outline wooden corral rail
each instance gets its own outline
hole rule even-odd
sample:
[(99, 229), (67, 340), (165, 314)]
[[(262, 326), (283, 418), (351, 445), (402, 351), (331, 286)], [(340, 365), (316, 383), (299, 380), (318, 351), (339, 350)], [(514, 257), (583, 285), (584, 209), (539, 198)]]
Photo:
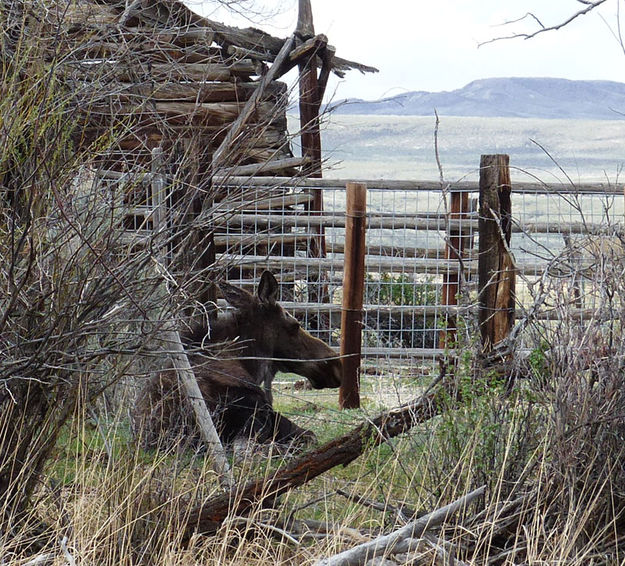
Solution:
[[(609, 183), (588, 183), (551, 185), (543, 183), (514, 181), (514, 194), (550, 194), (587, 194), (624, 195), (622, 186)], [(283, 177), (232, 177), (227, 178), (221, 177), (216, 178), (216, 182), (224, 182), (231, 186), (246, 187), (286, 186), (292, 186), (302, 189), (314, 188), (327, 189), (343, 188), (350, 179), (321, 179), (301, 178), (295, 179)], [(409, 191), (429, 191), (440, 192), (445, 189), (451, 192), (458, 192), (479, 193), (479, 182), (467, 181), (454, 182), (446, 185), (438, 181), (402, 180), (382, 180), (378, 179), (370, 180), (365, 180), (358, 181), (367, 184), (368, 190)]]

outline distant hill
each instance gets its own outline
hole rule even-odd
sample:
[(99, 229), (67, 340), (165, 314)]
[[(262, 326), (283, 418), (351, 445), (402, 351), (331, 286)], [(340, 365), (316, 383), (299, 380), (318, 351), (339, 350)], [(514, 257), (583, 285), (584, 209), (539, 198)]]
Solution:
[(492, 78), (473, 81), (461, 89), (436, 93), (421, 91), (411, 92), (375, 101), (351, 99), (332, 104), (335, 113), (346, 114), (387, 115), (433, 115), (435, 108), (439, 115), (462, 116), (510, 117), (561, 119), (625, 119), (625, 84), (611, 81), (578, 81), (550, 78)]

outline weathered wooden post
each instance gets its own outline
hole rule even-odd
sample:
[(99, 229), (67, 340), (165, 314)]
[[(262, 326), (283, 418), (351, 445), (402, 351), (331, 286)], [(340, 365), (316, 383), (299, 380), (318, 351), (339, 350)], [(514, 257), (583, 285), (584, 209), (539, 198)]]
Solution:
[[(467, 219), (469, 210), (469, 192), (451, 191), (449, 216), (450, 224), (448, 230), (445, 253), (445, 259), (449, 261), (458, 260), (457, 270), (449, 270), (443, 275), (442, 304), (447, 307), (453, 307), (459, 304), (457, 300), (462, 278), (461, 268), (465, 250), (468, 245), (469, 236), (465, 235), (466, 229), (462, 227), (461, 220)], [(457, 318), (455, 314), (450, 314), (448, 310), (445, 315), (445, 328), (439, 333), (439, 347), (444, 349), (453, 345), (456, 339), (457, 323)], [(460, 224), (457, 228), (454, 221)]]
[(479, 321), (483, 353), (488, 354), (495, 345), (508, 336), (514, 322), (515, 306), (514, 300), (515, 284), (515, 270), (509, 248), (511, 233), (511, 187), (508, 155), (481, 155), (479, 189), (479, 263), (478, 267), (479, 289)]
[[(315, 48), (299, 62), (299, 104), (301, 145), (302, 157), (307, 158), (307, 166), (308, 176), (314, 178), (322, 178), (322, 158), (319, 113), (325, 87), (324, 83), (320, 85), (317, 68), (317, 59), (325, 50), (325, 44)], [(310, 0), (299, 0), (298, 19), (295, 32), (296, 37), (302, 42), (312, 41), (315, 36), (312, 10)], [(312, 229), (317, 233), (309, 239), (308, 252), (309, 257), (326, 258), (326, 248), (325, 231), (322, 224)], [(313, 280), (309, 280), (309, 301), (314, 302), (329, 302), (326, 285), (323, 284), (324, 272), (320, 270)], [(312, 202), (305, 207), (313, 214), (323, 214), (323, 189), (311, 189)], [(317, 329), (328, 327), (328, 321), (316, 320)]]
[(343, 381), (339, 394), (339, 404), (341, 408), (356, 408), (360, 407), (359, 386), (359, 375), (361, 355), (362, 325), (362, 314), (365, 272), (364, 260), (365, 256), (366, 208), (366, 183), (347, 183), (346, 187), (347, 197), (346, 212), (345, 255), (341, 325), (341, 339), (340, 350), (343, 366)]

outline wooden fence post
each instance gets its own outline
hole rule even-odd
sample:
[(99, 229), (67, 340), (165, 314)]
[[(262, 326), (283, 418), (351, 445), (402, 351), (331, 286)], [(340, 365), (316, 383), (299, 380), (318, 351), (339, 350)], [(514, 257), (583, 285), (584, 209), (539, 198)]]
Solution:
[[(445, 260), (459, 260), (459, 270), (452, 272), (448, 272), (443, 275), (442, 304), (446, 306), (456, 306), (458, 302), (457, 298), (460, 288), (462, 277), (460, 260), (464, 257), (465, 250), (468, 246), (468, 240), (470, 236), (464, 235), (462, 226), (457, 229), (449, 227), (448, 232), (445, 253)], [(459, 220), (466, 219), (469, 212), (469, 192), (452, 191), (450, 201), (449, 220)], [(439, 347), (444, 349), (453, 346), (456, 339), (457, 323), (456, 314), (452, 315), (447, 311), (445, 315), (445, 327), (439, 334)]]
[(346, 226), (344, 258), (343, 297), (341, 323), (341, 340), (340, 351), (343, 367), (343, 380), (339, 394), (339, 404), (341, 408), (356, 408), (360, 407), (359, 386), (359, 374), (361, 357), (362, 317), (365, 271), (364, 261), (365, 257), (366, 209), (366, 184), (351, 182), (346, 184)]
[(483, 353), (488, 354), (496, 344), (508, 336), (514, 322), (515, 306), (514, 300), (515, 284), (515, 271), (509, 248), (511, 233), (511, 187), (508, 155), (481, 155), (479, 189), (479, 263), (478, 267), (479, 289), (479, 321)]

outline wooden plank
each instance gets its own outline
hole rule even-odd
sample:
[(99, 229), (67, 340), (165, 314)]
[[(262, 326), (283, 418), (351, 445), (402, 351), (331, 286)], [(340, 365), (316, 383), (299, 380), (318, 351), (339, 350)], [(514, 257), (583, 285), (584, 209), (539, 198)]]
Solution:
[[(565, 194), (598, 194), (623, 196), (623, 192), (620, 186), (606, 183), (582, 183), (575, 185), (549, 185), (519, 181), (515, 181), (515, 194), (547, 194), (552, 195)], [(267, 184), (306, 188), (314, 188), (336, 190), (342, 190), (348, 182), (354, 181), (354, 179), (303, 178), (294, 180), (292, 177), (277, 177), (249, 178), (232, 178), (229, 182), (236, 186), (261, 186)], [(369, 191), (375, 190), (418, 191), (430, 191), (440, 193), (442, 187), (440, 181), (418, 180), (395, 180), (363, 179), (358, 181), (367, 185)], [(479, 192), (479, 182), (463, 181), (450, 184), (448, 191), (453, 192), (458, 191), (475, 193)]]
[(62, 42), (62, 50), (71, 51), (74, 61), (81, 59), (106, 59), (111, 60), (132, 59), (136, 65), (167, 64), (176, 61), (180, 64), (192, 63), (209, 64), (224, 64), (224, 57), (220, 48), (195, 44), (191, 46), (178, 46), (171, 43), (156, 40), (151, 36), (145, 36), (131, 38), (127, 36), (128, 42), (121, 42), (123, 35), (111, 35), (102, 40), (92, 40), (84, 43), (84, 38), (80, 38), (76, 41), (68, 40)]
[(235, 199), (226, 198), (225, 200), (213, 206), (212, 211), (215, 213), (232, 210), (233, 205), (242, 210), (260, 211), (265, 210), (282, 210), (288, 207), (301, 205), (309, 203), (313, 197), (305, 193), (299, 193), (297, 194), (286, 194), (282, 196), (269, 197), (267, 198), (261, 197), (244, 202), (239, 204)]
[[(265, 214), (259, 215), (233, 212), (229, 214), (223, 214), (215, 220), (217, 226), (229, 224), (234, 227), (243, 225), (297, 227), (307, 228), (321, 226), (328, 228), (344, 228), (346, 224), (345, 218), (338, 214), (332, 215), (313, 216), (302, 214)], [(402, 229), (425, 230), (436, 230), (444, 232), (446, 227), (444, 218), (402, 218), (399, 223), (393, 216), (374, 216), (369, 214), (367, 218), (367, 229)], [(478, 229), (478, 220), (450, 220), (449, 225), (454, 229)]]
[(292, 246), (303, 251), (307, 249), (309, 238), (314, 234), (275, 234), (266, 232), (252, 234), (248, 233), (230, 234), (225, 234), (217, 233), (215, 236), (215, 245), (219, 247), (230, 246), (230, 249), (248, 246), (267, 247), (274, 246), (281, 250), (281, 245)]
[[(425, 258), (436, 259), (445, 257), (445, 248), (427, 248), (407, 246), (377, 245), (367, 245), (365, 252), (367, 256), (395, 257), (408, 258)], [(327, 247), (328, 254), (344, 254), (344, 244), (340, 242), (330, 242)]]
[[(316, 270), (333, 270), (342, 272), (344, 264), (343, 256), (320, 258), (281, 256), (244, 255), (223, 253), (218, 257), (220, 261), (232, 266), (245, 266), (260, 265), (270, 269), (304, 268), (309, 271)], [(375, 257), (368, 256), (364, 259), (367, 272), (414, 273), (427, 273), (435, 275), (459, 270), (457, 261), (417, 258)], [(477, 272), (476, 261), (467, 262), (467, 271), (471, 273)]]
[[(150, 81), (141, 83), (127, 83), (121, 84), (118, 91), (110, 95), (112, 99), (131, 100), (142, 99), (146, 97), (160, 101), (183, 101), (196, 103), (217, 102), (244, 102), (248, 100), (258, 86), (258, 82), (188, 82), (180, 82), (168, 81), (155, 83)], [(286, 94), (287, 87), (285, 83), (278, 81), (274, 81), (264, 89), (266, 98), (275, 99)]]
[[(214, 179), (215, 186), (219, 186), (219, 181), (230, 176), (244, 176), (248, 175), (252, 176), (257, 174), (278, 171), (286, 169), (303, 167), (311, 162), (308, 158), (296, 157), (292, 157), (279, 160), (275, 159), (264, 163), (248, 165), (236, 166), (228, 168), (220, 168), (220, 176), (215, 176)], [(225, 186), (230, 186), (226, 180)]]
[[(443, 274), (442, 302), (446, 305), (456, 305), (462, 277), (462, 269), (465, 250), (468, 245), (469, 238), (461, 231), (450, 227), (446, 238), (445, 259), (458, 261), (460, 270)], [(469, 210), (469, 192), (462, 193), (456, 192), (451, 194), (449, 220), (464, 220)], [(445, 327), (440, 333), (440, 345), (443, 349), (456, 341), (457, 320), (452, 316), (447, 315), (445, 321)]]
[[(299, 244), (306, 245), (310, 237), (314, 236), (314, 233), (286, 233), (260, 232), (252, 234), (248, 233), (237, 233), (225, 234), (221, 232), (216, 235), (215, 243), (222, 246), (229, 244), (233, 246), (257, 244), (258, 245), (270, 245), (284, 243), (290, 245), (295, 245)], [(445, 248), (431, 248), (380, 246), (366, 246), (366, 256), (372, 256), (406, 258), (416, 258), (443, 259), (445, 255)], [(337, 255), (344, 254), (345, 245), (341, 242), (332, 242), (328, 244), (327, 253)], [(470, 259), (478, 259), (476, 254), (468, 257)]]
[(154, 64), (144, 69), (128, 67), (126, 63), (112, 63), (104, 60), (104, 62), (90, 65), (82, 64), (73, 64), (69, 71), (74, 78), (78, 75), (82, 75), (85, 80), (112, 77), (124, 82), (132, 82), (145, 80), (146, 74), (151, 78), (157, 80), (180, 81), (232, 81), (234, 77), (249, 77), (261, 73), (256, 64), (250, 61), (237, 62), (230, 65), (222, 64), (199, 64), (195, 63), (179, 64)]
[[(281, 225), (285, 227), (301, 227), (314, 226), (321, 222), (330, 228), (341, 228), (345, 226), (344, 218), (338, 213), (331, 215), (327, 213), (323, 216), (289, 215), (264, 215), (260, 217), (244, 214), (239, 215), (235, 213), (229, 220), (236, 217), (235, 225)], [(394, 229), (437, 230), (443, 232), (445, 228), (444, 216), (434, 213), (428, 218), (386, 215), (374, 215), (369, 215), (367, 229)], [(603, 223), (541, 223), (532, 222), (512, 225), (511, 233), (550, 234), (608, 234), (613, 228), (608, 227)], [(473, 217), (469, 220), (452, 220), (448, 226), (455, 230), (477, 231), (479, 222)], [(226, 220), (222, 219), (219, 223), (224, 224)]]
[[(445, 313), (462, 314), (466, 314), (475, 310), (473, 307), (461, 307), (457, 305), (389, 305), (363, 304), (362, 308), (363, 312), (370, 314), (381, 314), (385, 315), (396, 314), (414, 314), (420, 317), (430, 317), (439, 316)], [(305, 313), (318, 312), (332, 314), (341, 314), (343, 310), (342, 305), (331, 303), (303, 303), (291, 301), (281, 301), (281, 305), (288, 311), (292, 313)]]
[(323, 49), (327, 46), (328, 42), (327, 36), (323, 34), (319, 34), (305, 41), (290, 52), (289, 59), (292, 61), (297, 62), (303, 58), (315, 56)]
[[(221, 124), (225, 124), (238, 118), (240, 115), (246, 103), (230, 102), (202, 103), (176, 102), (156, 102), (152, 107), (160, 114), (171, 117), (178, 117), (184, 120), (188, 123), (190, 119), (209, 122), (213, 125)], [(256, 107), (257, 115), (256, 121), (265, 121), (274, 115), (276, 109), (274, 104), (269, 102), (262, 102)], [(137, 111), (136, 107), (127, 107), (134, 112)]]

